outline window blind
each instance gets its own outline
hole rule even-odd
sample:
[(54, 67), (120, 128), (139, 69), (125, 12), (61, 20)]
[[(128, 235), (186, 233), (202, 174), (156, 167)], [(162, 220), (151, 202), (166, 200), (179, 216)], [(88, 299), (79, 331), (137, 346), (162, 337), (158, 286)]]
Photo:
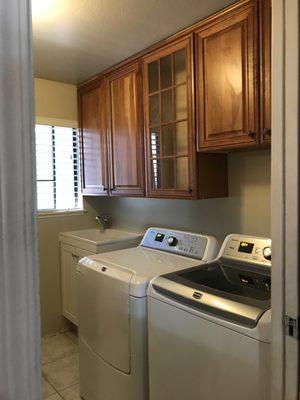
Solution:
[(80, 190), (80, 168), (79, 143), (77, 130), (73, 128), (43, 125), (36, 125), (36, 159), (37, 181), (37, 196), (38, 210), (64, 210), (82, 208), (82, 198)]

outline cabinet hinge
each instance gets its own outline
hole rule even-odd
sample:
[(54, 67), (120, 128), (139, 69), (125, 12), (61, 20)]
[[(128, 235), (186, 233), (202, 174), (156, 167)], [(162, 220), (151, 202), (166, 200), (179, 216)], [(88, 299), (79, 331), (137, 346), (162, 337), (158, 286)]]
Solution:
[(300, 326), (299, 321), (300, 323), (300, 317), (294, 318), (288, 315), (286, 315), (285, 318), (285, 325), (286, 335), (294, 338), (298, 340), (300, 336)]

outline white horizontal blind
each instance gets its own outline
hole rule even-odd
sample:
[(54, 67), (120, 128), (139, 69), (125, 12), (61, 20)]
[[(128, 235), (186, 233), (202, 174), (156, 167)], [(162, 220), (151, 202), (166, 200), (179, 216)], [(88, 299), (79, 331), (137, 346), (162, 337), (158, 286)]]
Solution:
[(82, 208), (82, 197), (80, 191), (80, 168), (79, 147), (77, 130), (72, 128), (42, 125), (36, 125), (36, 157), (37, 179), (37, 198), (39, 210), (64, 210)]

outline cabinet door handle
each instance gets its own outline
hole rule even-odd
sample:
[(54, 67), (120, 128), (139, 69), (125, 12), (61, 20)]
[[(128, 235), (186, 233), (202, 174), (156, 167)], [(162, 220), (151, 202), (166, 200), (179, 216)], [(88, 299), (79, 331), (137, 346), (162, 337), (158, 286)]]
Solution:
[(257, 136), (256, 135), (254, 131), (248, 130), (247, 132), (247, 136), (253, 139)]
[(72, 257), (77, 260), (79, 259), (79, 255), (73, 254), (72, 252)]
[(112, 187), (111, 186), (110, 191), (113, 191), (117, 189), (115, 187)]
[(103, 191), (107, 191), (109, 189), (107, 187), (103, 187)]
[(263, 135), (264, 139), (270, 139), (271, 137), (271, 129), (267, 128), (266, 127), (263, 131)]
[(193, 191), (192, 187), (191, 189), (190, 187), (188, 190), (188, 194), (189, 192), (191, 194)]

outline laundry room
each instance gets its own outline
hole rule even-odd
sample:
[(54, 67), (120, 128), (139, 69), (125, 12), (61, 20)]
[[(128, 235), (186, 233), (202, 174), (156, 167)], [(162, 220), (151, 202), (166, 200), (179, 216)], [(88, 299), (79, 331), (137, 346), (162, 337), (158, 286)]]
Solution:
[[(298, 280), (297, 236), (298, 228), (298, 151), (299, 61), (299, 5), (296, 0), (187, 0), (119, 0), (95, 2), (91, 0), (13, 0), (25, 4), (24, 20), (28, 30), (26, 72), (31, 87), (19, 85), (31, 98), (26, 110), (33, 117), (27, 123), (33, 134), (21, 162), (31, 186), (29, 198), (32, 225), (28, 226), (27, 238), (32, 236), (32, 271), (36, 270), (30, 291), (36, 311), (30, 317), (35, 350), (31, 357), (30, 388), (23, 399), (22, 378), (15, 393), (0, 383), (0, 398), (8, 400), (248, 400), (298, 400), (298, 377), (291, 370), (299, 371), (298, 342)], [(294, 251), (286, 254), (288, 236)], [(289, 98), (293, 107), (286, 107)]]
[[(44, 41), (50, 27), (52, 40), (61, 40), (61, 46), (67, 46), (60, 33), (53, 37), (53, 30), (66, 9), (57, 10), (58, 15), (36, 15), (33, 2), (33, 37), (36, 75), (35, 86), (36, 134), (39, 223), (43, 386), (46, 396), (54, 390), (64, 398), (79, 390), (84, 399), (89, 400), (119, 397), (123, 391), (133, 391), (130, 400), (144, 398), (145, 381), (132, 370), (132, 381), (140, 380), (136, 393), (130, 384), (97, 363), (89, 348), (113, 365), (127, 373), (133, 367), (126, 358), (129, 326), (118, 327), (107, 318), (115, 311), (115, 320), (125, 321), (110, 294), (114, 289), (106, 279), (100, 284), (104, 292), (99, 298), (90, 285), (80, 291), (76, 274), (79, 260), (88, 255), (110, 251), (138, 245), (148, 228), (154, 228), (168, 241), (163, 229), (170, 229), (179, 244), (165, 249), (175, 249), (184, 257), (177, 231), (211, 236), (217, 241), (214, 257), (228, 234), (270, 238), (271, 170), (271, 138), (262, 131), (270, 125), (270, 72), (262, 62), (270, 66), (270, 3), (264, 1), (236, 3), (224, 11), (222, 1), (209, 6), (211, 11), (199, 6), (199, 21), (194, 25), (182, 22), (159, 28), (164, 32), (177, 33), (178, 38), (171, 36), (164, 45), (153, 39), (162, 33), (147, 39), (153, 48), (140, 45), (141, 54), (124, 53), (134, 59), (123, 63), (120, 46), (109, 56), (115, 60), (120, 59), (121, 65), (106, 60), (107, 72), (99, 49), (89, 45), (94, 59), (90, 66), (86, 60), (79, 65), (69, 65), (53, 42), (53, 54), (58, 63), (49, 62), (49, 54)], [(244, 88), (242, 81), (251, 78), (240, 62), (247, 62), (252, 69), (256, 51), (263, 51), (254, 41), (254, 29), (265, 36), (265, 56), (258, 61), (257, 69), (265, 66), (267, 72), (261, 76), (265, 91), (259, 93), (254, 80)], [(197, 110), (190, 109), (190, 102), (195, 102), (203, 68), (209, 67), (207, 98), (214, 110), (204, 109), (207, 126), (199, 127)], [(220, 30), (220, 41), (212, 45), (213, 56), (207, 51), (207, 65), (192, 67), (193, 47), (201, 44), (211, 28), (214, 36), (226, 19), (229, 27)], [(255, 43), (257, 48), (247, 59), (240, 42), (240, 31), (235, 29), (235, 23), (247, 26), (249, 46)], [(66, 28), (73, 32), (71, 23), (78, 20), (87, 31), (81, 43), (99, 33), (95, 26), (85, 26), (80, 16), (75, 13)], [(82, 369), (78, 375), (78, 356), (71, 339), (77, 344), (78, 326), (87, 348), (78, 352)], [(108, 237), (115, 229), (124, 234), (123, 242)], [(226, 56), (226, 50), (229, 54), (223, 70), (214, 66)], [(177, 398), (171, 392), (154, 398), (165, 400)], [(44, 181), (52, 166), (55, 183)], [(104, 339), (105, 332), (109, 337), (117, 335), (119, 344)], [(259, 112), (260, 103), (266, 105), (263, 121)], [(88, 240), (98, 240), (98, 245), (93, 248), (86, 245)], [(195, 3), (190, 5), (190, 17), (195, 18)], [(211, 19), (208, 29), (200, 14)], [(71, 149), (73, 153), (69, 164), (64, 158)], [(70, 46), (75, 46), (76, 30), (70, 39)], [(136, 239), (130, 241), (126, 232), (137, 234)], [(46, 141), (47, 134), (52, 137), (51, 149)], [(100, 41), (103, 53), (109, 45)], [(253, 138), (248, 135), (250, 128), (257, 133)], [(101, 375), (110, 383), (107, 390)], [(91, 275), (91, 284), (97, 281), (97, 276)], [(126, 305), (126, 298), (119, 297), (119, 302)], [(223, 9), (216, 13), (211, 10), (219, 6)], [(264, 24), (259, 26), (259, 17), (264, 18)], [(193, 97), (191, 88), (194, 83), (196, 92)], [(168, 266), (160, 272), (172, 272)], [(115, 379), (115, 393), (110, 393)], [(243, 99), (247, 92), (251, 102)], [(91, 12), (82, 5), (82, 12)], [(94, 11), (101, 16), (101, 8)], [(201, 140), (206, 151), (202, 153)], [(101, 304), (103, 295), (107, 304)], [(183, 394), (176, 388), (180, 399)], [(108, 325), (102, 329), (101, 321)], [(136, 361), (142, 371), (141, 361)], [(121, 249), (121, 258), (126, 258)], [(72, 187), (68, 190), (71, 178)]]

